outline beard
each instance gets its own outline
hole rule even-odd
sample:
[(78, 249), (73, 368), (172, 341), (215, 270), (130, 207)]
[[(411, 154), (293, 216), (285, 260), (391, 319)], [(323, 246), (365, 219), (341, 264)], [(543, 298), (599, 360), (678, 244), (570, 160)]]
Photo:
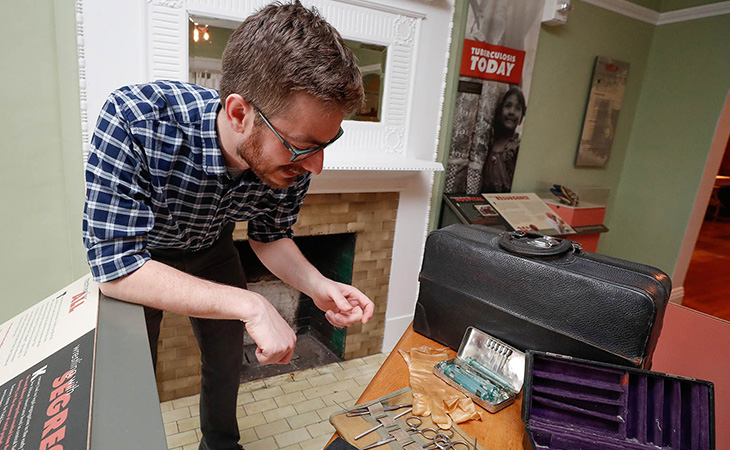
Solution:
[[(282, 176), (287, 171), (291, 171), (300, 175), (307, 172), (291, 164), (283, 166), (276, 165), (263, 155), (263, 147), (261, 141), (261, 134), (262, 130), (260, 126), (254, 126), (252, 132), (236, 149), (238, 156), (243, 159), (257, 177), (268, 186), (274, 189), (284, 189), (289, 187), (295, 179)], [(281, 181), (274, 178), (278, 173), (282, 173)]]

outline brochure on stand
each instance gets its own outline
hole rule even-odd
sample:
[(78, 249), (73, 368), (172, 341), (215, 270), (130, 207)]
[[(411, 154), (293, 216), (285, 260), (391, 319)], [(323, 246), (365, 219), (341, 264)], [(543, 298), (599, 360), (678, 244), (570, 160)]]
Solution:
[(481, 194), (515, 230), (519, 230), (547, 235), (557, 235), (574, 234), (576, 231), (546, 205), (544, 201), (535, 193), (501, 193), (497, 194)]
[(506, 230), (511, 230), (511, 228), (494, 208), (480, 195), (454, 194), (444, 194), (445, 203), (452, 210), (463, 224), (478, 224)]
[(0, 449), (88, 449), (96, 333), (99, 301), (98, 284), (87, 275), (4, 323), (0, 325)]

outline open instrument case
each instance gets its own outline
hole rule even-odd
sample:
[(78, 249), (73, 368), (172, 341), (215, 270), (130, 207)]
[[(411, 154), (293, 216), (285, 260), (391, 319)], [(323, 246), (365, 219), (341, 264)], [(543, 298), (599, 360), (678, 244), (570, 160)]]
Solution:
[(652, 449), (675, 450), (714, 450), (714, 388), (711, 382), (613, 365), (529, 350), (526, 356), (527, 365), (523, 393), (522, 418), (526, 425), (524, 440), (524, 449), (599, 450), (647, 450)]
[(468, 327), (463, 339), (456, 358), (439, 362), (434, 368), (434, 374), (451, 386), (468, 396), (477, 404), (491, 413), (497, 412), (513, 403), (522, 388), (525, 368), (525, 354), (476, 328)]

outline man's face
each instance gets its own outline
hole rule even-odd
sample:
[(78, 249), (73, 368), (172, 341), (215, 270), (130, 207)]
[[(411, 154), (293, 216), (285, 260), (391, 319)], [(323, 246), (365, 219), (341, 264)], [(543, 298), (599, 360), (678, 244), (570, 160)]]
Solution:
[[(298, 175), (310, 172), (316, 175), (322, 171), (324, 156), (324, 151), (319, 151), (300, 161), (290, 162), (292, 154), (265, 124), (261, 120), (257, 120), (248, 136), (236, 148), (237, 154), (265, 184), (276, 189), (282, 189), (291, 185)], [(292, 96), (289, 107), (283, 113), (269, 119), (270, 123), (287, 142), (297, 149), (308, 149), (327, 142), (337, 135), (345, 113), (328, 105), (305, 93), (297, 93)]]
[(502, 110), (502, 123), (504, 128), (508, 130), (514, 131), (521, 121), (523, 114), (523, 109), (516, 94), (511, 94), (505, 101)]

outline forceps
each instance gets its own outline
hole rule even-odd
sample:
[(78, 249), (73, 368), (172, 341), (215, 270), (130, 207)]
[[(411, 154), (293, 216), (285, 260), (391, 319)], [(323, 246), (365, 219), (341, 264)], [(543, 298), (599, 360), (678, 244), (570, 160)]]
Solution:
[[(354, 437), (355, 440), (359, 439), (368, 434), (378, 429), (383, 426), (383, 423), (380, 423), (380, 424), (368, 430)], [(394, 421), (395, 420), (412, 411), (412, 408), (407, 409), (407, 410), (400, 413), (393, 417)]]
[[(406, 419), (406, 423), (409, 427), (405, 430), (409, 435), (420, 434), (425, 440), (433, 442), (424, 449), (436, 449), (445, 450), (456, 449), (456, 444), (463, 444), (466, 448), (466, 450), (470, 450), (470, 446), (462, 441), (458, 441), (452, 442), (451, 439), (454, 435), (454, 431), (450, 428), (447, 433), (445, 429), (443, 431), (428, 427), (419, 429), (422, 424), (422, 419), (416, 416), (410, 416)], [(397, 439), (392, 436), (375, 442), (361, 449), (362, 450), (368, 450), (388, 443)]]
[[(425, 428), (421, 431), (419, 428), (423, 420), (416, 416), (408, 416), (405, 421), (409, 427), (405, 431), (409, 434), (419, 434), (428, 440), (434, 440), (438, 433), (434, 428)], [(362, 448), (361, 450), (368, 450), (396, 440), (396, 437), (390, 436), (375, 442)]]

